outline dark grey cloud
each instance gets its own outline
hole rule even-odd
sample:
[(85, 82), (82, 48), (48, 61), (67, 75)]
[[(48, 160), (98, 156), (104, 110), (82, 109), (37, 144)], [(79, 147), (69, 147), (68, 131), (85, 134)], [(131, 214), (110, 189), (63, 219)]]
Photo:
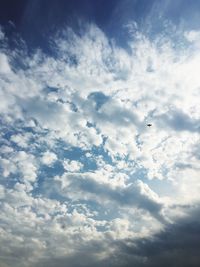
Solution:
[[(159, 266), (166, 267), (170, 266), (173, 267), (199, 267), (200, 263), (200, 253), (199, 255), (200, 247), (200, 223), (198, 219), (200, 214), (199, 209), (191, 213), (189, 217), (179, 220), (173, 224), (169, 224), (163, 231), (148, 238), (142, 238), (135, 240), (128, 239), (121, 241), (114, 240), (109, 239), (96, 242), (96, 241), (85, 244), (85, 246), (78, 248), (76, 252), (71, 256), (51, 259), (50, 257), (46, 260), (38, 261), (36, 267), (49, 267), (53, 266), (64, 267), (68, 266), (75, 267), (106, 266), (113, 267), (161, 267)], [(102, 259), (96, 257), (97, 253), (109, 248), (112, 247), (115, 251), (108, 256)]]
[(178, 221), (177, 223), (169, 225), (162, 231), (151, 238), (141, 239), (137, 241), (129, 240), (123, 241), (119, 246), (119, 251), (124, 257), (128, 259), (124, 267), (134, 266), (143, 267), (171, 266), (176, 267), (184, 267), (188, 266), (192, 267), (196, 267), (200, 265), (200, 238), (199, 240), (200, 232), (200, 223), (198, 219), (199, 214), (199, 210), (186, 218)]

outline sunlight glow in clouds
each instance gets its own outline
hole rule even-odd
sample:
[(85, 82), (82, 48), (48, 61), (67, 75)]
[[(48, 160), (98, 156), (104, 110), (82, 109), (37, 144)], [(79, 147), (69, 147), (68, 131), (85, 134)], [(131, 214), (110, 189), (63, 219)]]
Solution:
[[(17, 67), (16, 62), (19, 50), (9, 50), (6, 45), (0, 50), (0, 95), (1, 99), (0, 112), (1, 127), (0, 176), (1, 221), (0, 228), (0, 257), (3, 267), (17, 266), (126, 266), (126, 257), (129, 245), (138, 249), (138, 256), (130, 260), (145, 267), (146, 258), (140, 251), (142, 244), (140, 240), (151, 238), (156, 234), (177, 222), (195, 210), (200, 200), (199, 158), (200, 107), (199, 103), (200, 89), (199, 79), (200, 59), (200, 33), (196, 31), (179, 32), (179, 43), (175, 45), (173, 39), (169, 36), (158, 35), (153, 41), (135, 29), (135, 23), (129, 25), (130, 37), (128, 50), (117, 46), (113, 40), (109, 40), (103, 32), (94, 24), (86, 25), (83, 33), (78, 35), (69, 28), (64, 29), (50, 39), (52, 55), (48, 55), (39, 50), (28, 56), (24, 51), (24, 57), (20, 58), (23, 68)], [(2, 29), (0, 34), (1, 42), (6, 42)], [(78, 262), (77, 257), (83, 257), (83, 263)], [(151, 128), (145, 127), (148, 122), (153, 124)], [(134, 26), (134, 36), (130, 26)], [(130, 240), (124, 245), (124, 240)]]

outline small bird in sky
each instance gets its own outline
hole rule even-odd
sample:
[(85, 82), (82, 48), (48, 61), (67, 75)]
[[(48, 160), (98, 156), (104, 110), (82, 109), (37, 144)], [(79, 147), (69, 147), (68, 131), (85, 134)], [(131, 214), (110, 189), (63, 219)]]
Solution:
[(148, 122), (147, 126), (150, 127), (153, 125), (149, 123)]

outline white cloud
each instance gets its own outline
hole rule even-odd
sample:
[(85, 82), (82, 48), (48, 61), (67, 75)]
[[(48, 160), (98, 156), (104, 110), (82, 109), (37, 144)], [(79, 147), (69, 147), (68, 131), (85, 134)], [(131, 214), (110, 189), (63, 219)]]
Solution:
[(186, 33), (184, 34), (186, 39), (191, 42), (197, 42), (198, 41), (199, 43), (200, 39), (200, 32), (195, 30), (191, 30), (191, 31), (184, 32)]
[[(0, 197), (5, 202), (1, 207), (1, 216), (6, 229), (0, 229), (2, 234), (0, 254), (10, 257), (18, 251), (30, 266), (37, 265), (36, 258), (40, 261), (50, 257), (70, 257), (78, 250), (90, 247), (96, 242), (98, 249), (93, 246), (91, 250), (95, 257), (104, 258), (110, 255), (115, 250), (109, 242), (128, 238), (138, 238), (150, 235), (161, 229), (168, 219), (173, 221), (184, 213), (182, 208), (171, 210), (171, 206), (196, 205), (199, 201), (199, 151), (198, 153), (200, 119), (199, 96), (199, 62), (200, 54), (198, 49), (191, 50), (191, 45), (198, 42), (199, 34), (195, 32), (181, 33), (193, 44), (178, 49), (174, 48), (173, 43), (167, 36), (152, 40), (138, 33), (137, 40), (130, 40), (129, 51), (119, 47), (108, 39), (104, 33), (94, 25), (88, 25), (84, 34), (77, 35), (69, 29), (54, 38), (57, 56), (49, 56), (38, 50), (33, 56), (24, 58), (28, 68), (12, 70), (12, 62), (7, 53), (1, 51), (0, 58), (2, 63), (0, 68), (1, 124), (0, 139), (2, 143), (0, 162), (1, 179)], [(52, 166), (56, 160), (65, 168), (56, 168), (51, 172), (44, 173), (42, 165)], [(147, 128), (146, 123), (152, 123), (152, 127)], [(20, 261), (17, 266), (22, 266)]]
[(35, 158), (32, 154), (28, 154), (24, 151), (20, 151), (16, 152), (12, 152), (8, 159), (6, 158), (0, 158), (0, 165), (3, 170), (3, 177), (7, 177), (11, 174), (17, 175), (18, 174), (20, 175), (20, 179), (21, 179), (26, 183), (31, 183), (36, 181), (37, 175), (37, 163)]
[[(1, 53), (0, 54), (0, 73), (2, 74), (6, 74), (11, 72), (11, 70), (8, 60), (8, 58), (5, 54)], [(0, 38), (1, 40), (1, 36), (0, 34)]]
[(3, 199), (5, 195), (5, 190), (3, 186), (1, 184), (0, 187), (0, 199)]
[(9, 153), (13, 152), (13, 148), (5, 145), (4, 144), (1, 148), (1, 152), (4, 153)]
[(23, 135), (19, 134), (15, 135), (12, 135), (10, 139), (12, 141), (15, 143), (19, 146), (23, 148), (27, 148), (30, 136), (30, 134)]
[(83, 166), (83, 164), (74, 160), (70, 161), (71, 160), (64, 160), (63, 162), (63, 166), (66, 171), (73, 172), (79, 172)]
[(5, 36), (4, 32), (3, 31), (1, 25), (0, 28), (0, 40), (3, 40)]
[(37, 168), (34, 156), (23, 151), (19, 151), (15, 156), (13, 160), (16, 164), (18, 168), (18, 170), (22, 173), (24, 182), (35, 182), (37, 177)]
[(43, 164), (48, 165), (52, 165), (57, 159), (57, 155), (54, 153), (49, 151), (45, 151), (47, 152), (44, 152), (42, 157), (41, 160)]
[(0, 165), (3, 171), (2, 175), (4, 176), (2, 177), (7, 177), (11, 174), (9, 173), (15, 173), (16, 171), (16, 166), (14, 162), (10, 161), (9, 160), (4, 158), (0, 158)]

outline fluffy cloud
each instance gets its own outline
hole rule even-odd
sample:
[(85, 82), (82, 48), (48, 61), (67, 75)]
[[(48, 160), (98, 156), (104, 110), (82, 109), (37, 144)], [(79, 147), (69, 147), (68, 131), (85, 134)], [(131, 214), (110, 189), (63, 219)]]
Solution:
[(42, 163), (46, 165), (50, 165), (57, 160), (57, 157), (55, 153), (48, 151), (46, 151), (43, 155), (41, 159)]
[(19, 179), (21, 179), (26, 183), (32, 183), (36, 181), (37, 175), (37, 164), (35, 159), (33, 155), (29, 154), (28, 154), (24, 151), (17, 151), (19, 152), (12, 153), (10, 158), (1, 158), (0, 161), (1, 167), (3, 171), (3, 177), (8, 177), (11, 173), (15, 176), (20, 175)]
[(4, 54), (2, 53), (0, 53), (0, 61), (1, 63), (0, 68), (0, 72), (1, 74), (5, 74), (11, 72), (10, 66), (8, 61), (8, 57)]
[(81, 163), (74, 160), (70, 161), (69, 160), (65, 160), (64, 159), (63, 164), (64, 169), (70, 172), (76, 172), (81, 171), (79, 170), (83, 167), (83, 163), (82, 165)]
[(0, 189), (0, 199), (3, 199), (5, 194), (5, 190), (3, 186), (1, 184)]
[[(172, 40), (166, 36), (157, 36), (154, 40), (137, 32), (137, 38), (130, 38), (127, 50), (116, 45), (95, 25), (87, 25), (80, 35), (67, 28), (53, 37), (51, 41), (52, 56), (36, 50), (31, 56), (24, 55), (21, 59), (24, 68), (15, 65), (15, 53), (6, 48), (0, 52), (0, 94), (2, 102), (0, 109), (0, 141), (2, 145), (0, 153), (0, 176), (1, 220), (0, 256), (2, 266), (66, 266), (66, 262), (71, 266), (129, 266), (133, 263), (139, 266), (154, 266), (165, 261), (166, 253), (175, 255), (181, 260), (180, 248), (187, 249), (181, 241), (178, 245), (174, 240), (171, 249), (163, 241), (169, 234), (173, 240), (181, 237), (184, 230), (176, 221), (179, 216), (185, 226), (184, 219), (191, 207), (199, 205), (199, 132), (200, 128), (199, 107), (199, 63), (200, 53), (196, 48), (199, 41), (198, 33), (190, 32), (182, 32), (181, 39), (183, 43), (177, 48)], [(192, 243), (192, 227), (190, 223), (191, 234), (185, 235), (186, 241)], [(198, 259), (195, 249), (190, 258)], [(152, 123), (152, 128), (145, 127), (148, 122)], [(149, 258), (149, 252), (152, 248), (153, 258)], [(156, 250), (161, 245), (159, 258)], [(0, 33), (1, 42), (6, 37)], [(188, 265), (194, 264), (188, 259)], [(80, 257), (84, 259), (81, 263)]]

